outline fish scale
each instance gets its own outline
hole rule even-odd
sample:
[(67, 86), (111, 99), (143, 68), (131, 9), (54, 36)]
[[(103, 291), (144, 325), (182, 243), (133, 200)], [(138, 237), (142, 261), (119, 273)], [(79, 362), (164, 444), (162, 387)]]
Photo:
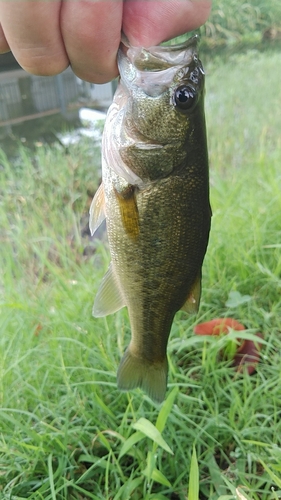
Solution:
[[(93, 201), (90, 213), (90, 228), (94, 232), (102, 220), (106, 216), (111, 263), (108, 271), (102, 282), (95, 301), (93, 314), (97, 317), (113, 313), (125, 305), (128, 309), (131, 331), (131, 340), (118, 369), (117, 384), (122, 391), (140, 387), (156, 402), (161, 402), (165, 397), (168, 368), (166, 352), (171, 326), (176, 312), (181, 309), (193, 314), (198, 310), (201, 292), (201, 269), (208, 243), (211, 215), (209, 200), (208, 159), (204, 112), (204, 75), (197, 48), (197, 36), (178, 46), (143, 49), (131, 47), (127, 50), (121, 46), (118, 60), (121, 80), (106, 121), (103, 140), (103, 183)], [(145, 62), (149, 70), (144, 67)]]

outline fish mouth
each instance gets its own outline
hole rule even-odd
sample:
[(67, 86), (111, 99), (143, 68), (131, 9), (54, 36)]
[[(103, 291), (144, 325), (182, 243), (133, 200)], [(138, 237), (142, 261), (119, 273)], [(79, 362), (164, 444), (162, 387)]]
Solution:
[(120, 48), (123, 53), (127, 57), (137, 70), (146, 71), (161, 71), (176, 66), (186, 64), (194, 58), (197, 54), (199, 41), (200, 37), (196, 34), (180, 44), (168, 45), (152, 46), (148, 48), (140, 47), (135, 47), (131, 45), (124, 35), (122, 35)]
[(118, 53), (118, 65), (122, 81), (128, 89), (131, 87), (139, 87), (148, 95), (154, 97), (158, 96), (166, 90), (170, 85), (178, 71), (184, 72), (188, 70), (188, 66), (193, 62), (198, 61), (198, 48), (199, 36), (195, 35), (184, 42), (180, 44), (168, 46), (153, 46), (148, 48), (132, 46), (126, 42), (121, 43)]

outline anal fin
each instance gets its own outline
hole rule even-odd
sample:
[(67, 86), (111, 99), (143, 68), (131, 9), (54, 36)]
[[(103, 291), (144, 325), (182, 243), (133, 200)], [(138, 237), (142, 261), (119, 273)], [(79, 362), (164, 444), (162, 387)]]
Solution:
[(109, 315), (114, 313), (126, 305), (118, 286), (117, 280), (115, 276), (112, 268), (112, 264), (110, 264), (109, 268), (102, 281), (97, 293), (94, 304), (93, 309), (93, 317), (101, 317)]
[(198, 312), (200, 302), (201, 292), (201, 272), (200, 272), (195, 281), (192, 287), (184, 304), (181, 309), (182, 310), (190, 314), (193, 314)]

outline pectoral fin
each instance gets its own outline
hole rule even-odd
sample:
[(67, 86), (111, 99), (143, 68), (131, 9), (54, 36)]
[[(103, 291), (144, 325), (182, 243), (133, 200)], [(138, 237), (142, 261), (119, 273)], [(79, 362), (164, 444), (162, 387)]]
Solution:
[(197, 312), (199, 307), (201, 294), (201, 272), (200, 272), (192, 287), (190, 292), (184, 304), (181, 309), (182, 310), (190, 314), (198, 313)]
[(109, 268), (102, 281), (96, 296), (93, 308), (93, 317), (101, 317), (109, 315), (114, 313), (126, 305), (119, 288), (117, 281), (112, 268), (112, 264), (110, 264)]
[(105, 201), (103, 184), (101, 184), (98, 189), (95, 195), (91, 204), (90, 211), (89, 228), (90, 226), (91, 235), (93, 236), (95, 232), (101, 224), (105, 218)]
[(131, 185), (128, 185), (127, 188), (121, 191), (115, 190), (121, 214), (122, 221), (124, 229), (130, 238), (135, 239), (139, 236), (139, 216), (138, 209), (135, 196), (135, 187)]

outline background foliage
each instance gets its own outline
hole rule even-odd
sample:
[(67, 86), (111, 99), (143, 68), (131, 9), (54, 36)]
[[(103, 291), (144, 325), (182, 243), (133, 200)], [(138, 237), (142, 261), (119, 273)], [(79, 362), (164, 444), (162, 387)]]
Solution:
[(206, 23), (200, 30), (203, 38), (204, 44), (211, 48), (215, 46), (225, 45), (231, 45), (243, 42), (245, 44), (258, 43), (266, 39), (281, 39), (281, 4), (275, 0), (253, 0), (246, 2), (243, 0), (229, 0), (226, 2), (222, 0), (213, 0), (212, 12), (210, 17)]

